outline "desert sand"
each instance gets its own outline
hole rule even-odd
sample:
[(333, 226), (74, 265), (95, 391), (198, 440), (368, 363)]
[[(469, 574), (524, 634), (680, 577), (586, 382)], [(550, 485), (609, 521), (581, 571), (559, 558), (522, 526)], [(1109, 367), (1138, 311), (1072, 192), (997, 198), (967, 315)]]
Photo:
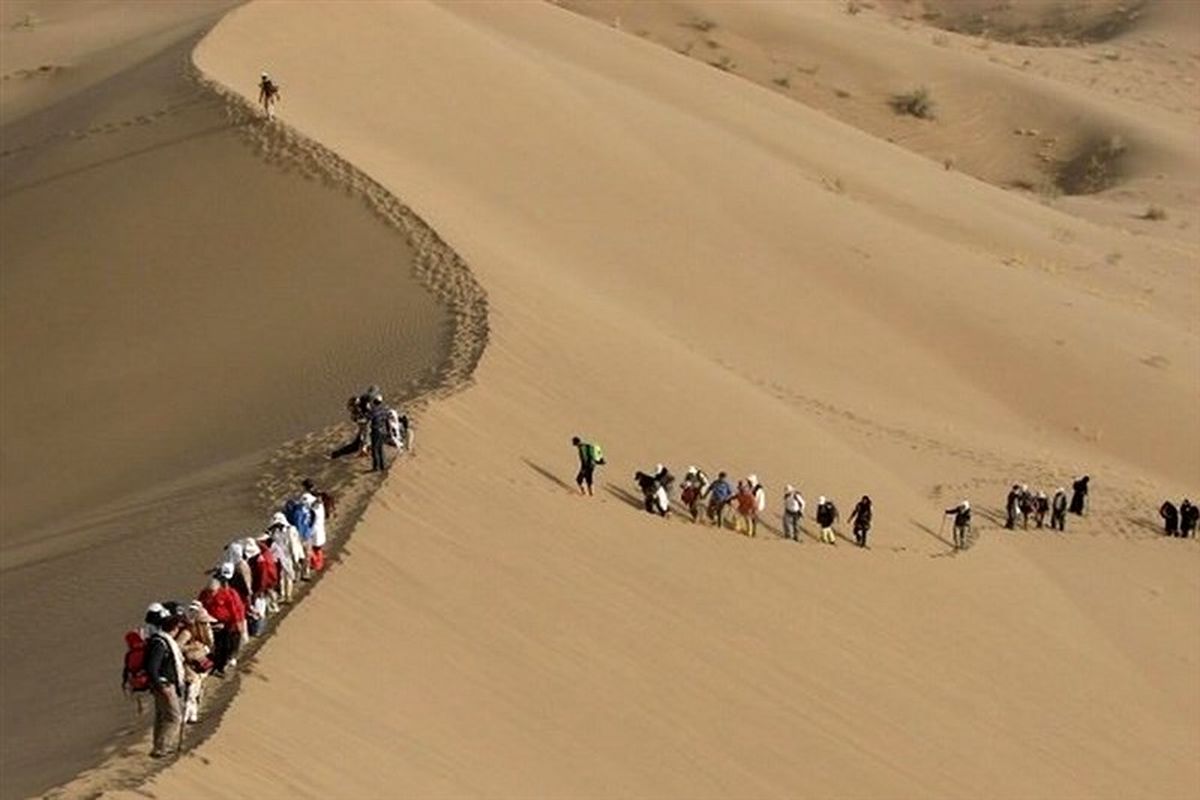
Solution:
[[(1200, 549), (1156, 536), (1154, 511), (1163, 497), (1195, 494), (1200, 478), (1196, 111), (1183, 91), (1111, 91), (1111, 81), (1136, 77), (1141, 49), (1169, 52), (1182, 81), (1200, 75), (1191, 12), (1153, 2), (1109, 39), (1050, 50), (994, 41), (987, 48), (883, 6), (848, 14), (844, 3), (671, 5), (498, 3), (252, 4), (231, 11), (193, 51), (206, 77), (249, 98), (264, 66), (284, 84), (279, 127), (327, 148), (411, 209), (462, 259), (430, 278), (435, 287), (474, 278), (487, 294), (487, 346), (468, 383), (458, 373), (420, 418), (420, 450), (378, 489), (340, 563), (259, 653), (217, 732), (140, 788), (158, 797), (613, 796), (666, 797), (1194, 797), (1200, 794)], [(630, 475), (657, 462), (759, 474), (771, 491), (771, 519), (757, 540), (640, 513)], [(817, 545), (780, 541), (775, 520), (784, 483), (836, 499), (845, 514), (864, 492), (876, 501), (871, 551)], [(1050, 489), (1085, 471), (1093, 476), (1093, 507), (1062, 536), (1000, 530), (999, 507), (1014, 480)], [(1121, 140), (1124, 154), (1102, 190), (1082, 197), (1037, 190), (1043, 133), (1057, 137), (1050, 163), (1067, 162), (1094, 127)], [(863, 109), (858, 119), (729, 67), (769, 51), (791, 60), (820, 47), (822, 65)], [(572, 433), (602, 441), (609, 461), (593, 499), (575, 493)], [(926, 81), (940, 104), (936, 121), (893, 119), (888, 95)], [(953, 555), (941, 511), (966, 496), (977, 509), (972, 547)], [(688, 36), (712, 33), (731, 60), (721, 69), (670, 45), (680, 19)], [(70, 797), (108, 786), (103, 767), (61, 792)], [(1138, 218), (1155, 204), (1169, 205), (1165, 221)], [(876, 125), (924, 132), (908, 142)], [(996, 63), (1018, 52), (1031, 66)]]

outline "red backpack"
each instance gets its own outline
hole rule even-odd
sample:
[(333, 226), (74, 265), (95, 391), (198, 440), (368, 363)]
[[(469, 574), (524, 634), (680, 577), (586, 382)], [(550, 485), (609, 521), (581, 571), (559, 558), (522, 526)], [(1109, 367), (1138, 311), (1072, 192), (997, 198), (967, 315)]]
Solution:
[(124, 662), (122, 685), (123, 689), (130, 692), (140, 692), (150, 689), (151, 681), (145, 666), (146, 648), (146, 641), (140, 631), (135, 629), (127, 632), (124, 637), (127, 647)]

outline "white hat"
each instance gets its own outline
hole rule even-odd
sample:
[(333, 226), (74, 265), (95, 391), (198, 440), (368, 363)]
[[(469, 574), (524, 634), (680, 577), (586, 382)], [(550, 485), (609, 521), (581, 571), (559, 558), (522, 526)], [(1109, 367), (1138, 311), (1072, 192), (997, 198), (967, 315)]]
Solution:
[(664, 469), (664, 465), (661, 463), (657, 463), (655, 469), (655, 474), (661, 473)]
[(261, 550), (257, 542), (252, 538), (246, 538), (242, 543), (242, 547), (245, 559), (250, 559), (260, 555)]
[(789, 484), (785, 488), (785, 493), (793, 493), (796, 491), (795, 490), (794, 486)]
[(281, 512), (276, 512), (272, 517), (270, 523), (270, 527), (280, 526), (281, 527), (287, 527), (289, 523), (285, 515)]
[(240, 560), (245, 558), (245, 553), (242, 540), (235, 540), (228, 545), (227, 549), (227, 553), (233, 560)]
[(818, 505), (823, 504), (827, 501), (825, 496), (820, 496), (818, 500)]
[(753, 474), (749, 474), (747, 478), (748, 482), (753, 485), (757, 485), (759, 483), (758, 480), (757, 475)]
[(229, 562), (225, 562), (219, 565), (217, 572), (220, 577), (227, 580), (232, 579), (234, 572), (234, 565)]
[(687, 470), (687, 474), (694, 474), (698, 472), (698, 468), (697, 467), (693, 465), (694, 466), (689, 466)]
[(970, 510), (970, 505), (969, 501), (964, 499), (961, 504), (962, 508), (966, 510)]

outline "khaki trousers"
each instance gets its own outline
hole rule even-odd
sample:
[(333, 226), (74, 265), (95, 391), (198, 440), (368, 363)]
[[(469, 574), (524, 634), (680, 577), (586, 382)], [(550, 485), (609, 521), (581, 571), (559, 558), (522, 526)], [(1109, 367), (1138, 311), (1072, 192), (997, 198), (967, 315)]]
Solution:
[(161, 756), (170, 754), (176, 749), (181, 731), (182, 713), (180, 698), (172, 686), (163, 691), (154, 691), (155, 709), (155, 716), (153, 737), (154, 745), (153, 754)]

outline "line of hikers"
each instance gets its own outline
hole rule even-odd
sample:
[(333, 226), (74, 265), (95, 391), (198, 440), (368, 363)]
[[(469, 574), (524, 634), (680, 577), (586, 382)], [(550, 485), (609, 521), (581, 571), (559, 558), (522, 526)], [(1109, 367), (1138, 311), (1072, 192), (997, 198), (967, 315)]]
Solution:
[(1066, 514), (1070, 513), (1081, 516), (1085, 513), (1089, 488), (1090, 477), (1085, 475), (1077, 478), (1072, 482), (1072, 495), (1069, 504), (1065, 488), (1060, 486), (1055, 491), (1053, 498), (1049, 498), (1044, 491), (1032, 491), (1027, 484), (1014, 484), (1007, 495), (1005, 503), (1005, 529), (1014, 530), (1019, 517), (1023, 529), (1028, 529), (1030, 518), (1034, 520), (1035, 526), (1040, 529), (1044, 527), (1047, 514), (1050, 518), (1050, 529), (1065, 532)]
[(204, 683), (210, 675), (224, 677), (227, 670), (236, 668), (239, 651), (252, 638), (262, 634), (270, 616), (292, 602), (297, 585), (324, 568), (328, 536), (327, 521), (335, 513), (335, 498), (306, 479), (299, 494), (285, 501), (258, 535), (237, 538), (228, 543), (205, 585), (193, 601), (168, 600), (149, 604), (142, 626), (127, 632), (122, 688), (136, 698), (141, 712), (141, 693), (149, 692), (154, 696), (155, 712), (153, 758), (164, 757), (179, 749), (184, 724), (198, 722)]
[[(694, 523), (706, 523), (725, 529), (731, 521), (734, 530), (750, 537), (756, 537), (759, 521), (767, 506), (767, 491), (754, 473), (733, 485), (726, 472), (721, 471), (712, 482), (703, 470), (695, 466), (689, 466), (681, 483), (679, 499)], [(642, 494), (644, 511), (666, 518), (672, 513), (671, 491), (676, 479), (661, 462), (648, 472), (639, 470), (634, 475), (634, 480)], [(575, 480), (582, 494), (592, 495), (596, 467), (604, 464), (603, 450), (599, 445), (574, 436), (571, 443), (577, 450), (580, 466)], [(783, 493), (782, 537), (799, 542), (801, 526), (806, 500), (794, 486), (788, 485)], [(848, 518), (858, 547), (866, 547), (873, 516), (872, 500), (863, 494)], [(821, 531), (821, 542), (836, 545), (835, 523), (840, 519), (840, 512), (832, 499), (820, 496), (816, 507), (815, 519)]]
[(1170, 537), (1191, 538), (1196, 537), (1197, 525), (1200, 520), (1200, 508), (1191, 502), (1189, 498), (1184, 498), (1178, 508), (1169, 500), (1165, 500), (1159, 510), (1159, 514), (1163, 521), (1165, 535)]
[[(154, 697), (155, 712), (152, 757), (161, 758), (179, 750), (185, 724), (198, 722), (204, 684), (209, 676), (223, 677), (237, 666), (239, 653), (249, 640), (262, 634), (271, 616), (293, 601), (299, 583), (309, 580), (324, 568), (329, 521), (335, 514), (335, 498), (305, 478), (298, 493), (288, 499), (273, 513), (262, 532), (230, 541), (195, 600), (185, 602), (172, 600), (150, 603), (141, 626), (128, 632), (121, 687), (137, 700), (139, 714), (146, 692)], [(412, 431), (407, 418), (387, 406), (378, 387), (373, 386), (347, 401), (357, 432), (354, 441), (330, 454), (332, 458), (371, 451), (374, 471), (385, 469), (384, 445), (411, 451)]]

